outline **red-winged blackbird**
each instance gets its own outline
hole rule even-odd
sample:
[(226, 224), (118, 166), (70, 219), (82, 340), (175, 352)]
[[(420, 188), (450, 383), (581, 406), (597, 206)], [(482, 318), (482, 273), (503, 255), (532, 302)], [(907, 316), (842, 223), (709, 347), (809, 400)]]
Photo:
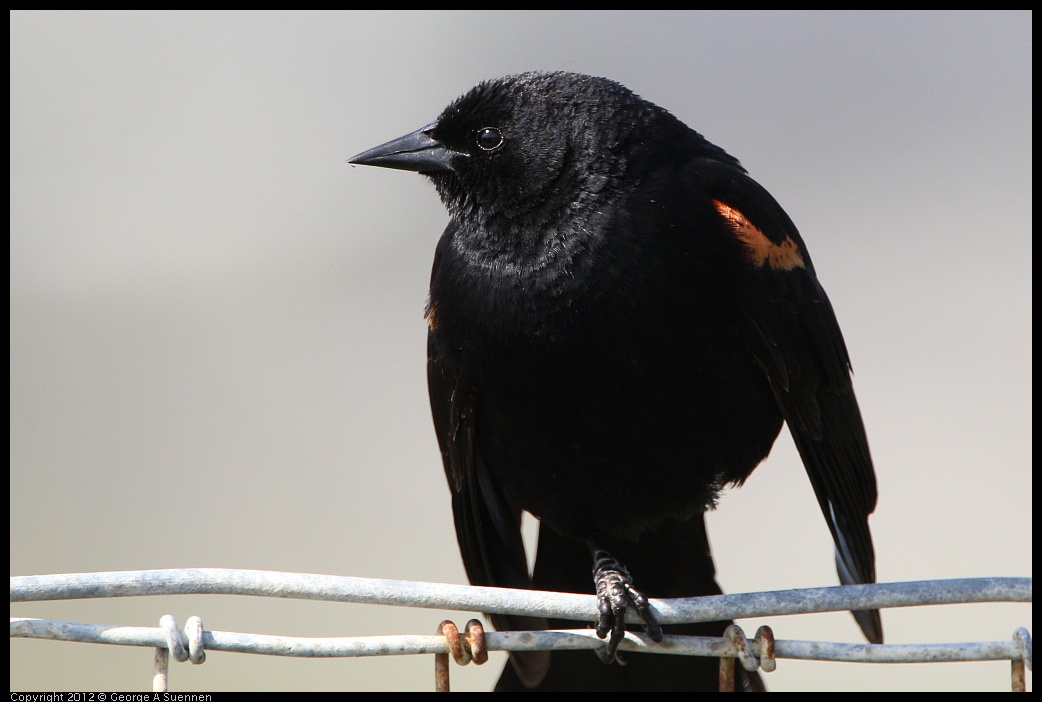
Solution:
[[(434, 422), (451, 491), (457, 539), (472, 584), (588, 592), (592, 557), (598, 634), (609, 639), (600, 657), (614, 661), (627, 607), (637, 609), (652, 639), (662, 636), (645, 598), (719, 594), (703, 518), (725, 485), (742, 483), (767, 455), (783, 423), (787, 422), (836, 545), (836, 564), (842, 583), (875, 582), (874, 555), (867, 519), (877, 503), (876, 482), (840, 329), (796, 227), (772, 196), (749, 176), (737, 160), (664, 110), (608, 79), (565, 73), (529, 73), (483, 82), (451, 104), (432, 124), (350, 159), (354, 163), (418, 171), (432, 180), (451, 217), (435, 253), (428, 308), (428, 382)], [(716, 660), (655, 655), (629, 655), (626, 666), (604, 666), (584, 652), (513, 654), (497, 689), (716, 689)], [(537, 559), (530, 577), (520, 532), (522, 510), (541, 520)], [(868, 640), (882, 642), (880, 615), (874, 610), (853, 613)], [(666, 628), (667, 633), (719, 635), (728, 621)], [(542, 628), (546, 621), (493, 615), (496, 628)], [(742, 679), (748, 690), (762, 685), (756, 675)]]

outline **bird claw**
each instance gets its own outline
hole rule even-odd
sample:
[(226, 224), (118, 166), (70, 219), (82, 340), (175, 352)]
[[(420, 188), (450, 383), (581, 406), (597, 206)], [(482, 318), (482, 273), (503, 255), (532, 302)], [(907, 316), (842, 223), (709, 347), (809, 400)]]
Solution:
[(625, 635), (625, 617), (628, 609), (632, 606), (642, 620), (646, 632), (653, 641), (661, 641), (663, 636), (662, 628), (657, 622), (651, 610), (648, 598), (633, 586), (631, 575), (624, 566), (604, 551), (597, 550), (595, 554), (594, 579), (598, 604), (598, 618), (596, 622), (596, 631), (599, 638), (609, 638), (605, 645), (597, 650), (597, 654), (603, 662), (609, 664), (615, 661), (624, 664), (623, 660), (617, 655), (617, 650)]

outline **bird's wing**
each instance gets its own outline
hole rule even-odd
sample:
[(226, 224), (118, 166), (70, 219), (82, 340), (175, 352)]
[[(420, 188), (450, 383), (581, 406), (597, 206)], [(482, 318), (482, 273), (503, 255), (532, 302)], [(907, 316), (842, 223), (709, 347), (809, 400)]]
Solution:
[(457, 536), (467, 574), (472, 584), (508, 587), (526, 587), (528, 583), (528, 568), (520, 530), (521, 509), (511, 507), (487, 472), (475, 440), (475, 414), (477, 410), (477, 391), (454, 371), (439, 352), (437, 341), (432, 331), (428, 343), (428, 382), (433, 418), (451, 494)]
[[(469, 580), (475, 585), (530, 589), (531, 583), (521, 530), (522, 509), (510, 504), (486, 468), (476, 439), (475, 422), (479, 401), (478, 391), (461, 371), (458, 361), (442, 343), (430, 315), (431, 327), (428, 337), (428, 385), (434, 425), (450, 490), (458, 544)], [(512, 655), (511, 659), (520, 677), (530, 686), (541, 681), (549, 666), (549, 651), (536, 651)], [(535, 630), (548, 628), (546, 619), (492, 613), (489, 617), (497, 630)], [(435, 257), (435, 276), (440, 261)]]
[[(767, 191), (738, 168), (705, 158), (691, 166), (695, 179), (731, 235), (740, 241), (749, 266), (749, 284), (745, 286), (743, 306), (747, 318), (740, 323), (752, 354), (765, 371), (803, 461), (820, 506), (835, 540), (837, 571), (843, 584), (875, 583), (874, 550), (867, 520), (877, 503), (876, 481), (863, 423), (851, 383), (849, 357), (831, 304), (817, 279), (805, 245), (790, 218)], [(877, 610), (853, 613), (869, 641), (882, 642), (882, 628)]]

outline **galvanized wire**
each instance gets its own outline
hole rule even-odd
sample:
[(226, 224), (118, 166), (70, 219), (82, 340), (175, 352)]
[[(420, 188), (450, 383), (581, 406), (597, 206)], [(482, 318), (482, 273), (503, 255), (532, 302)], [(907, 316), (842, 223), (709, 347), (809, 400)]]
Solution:
[[(1005, 660), (1024, 660), (1024, 647), (1017, 638), (1026, 639), (1030, 651), (1030, 637), (1026, 630), (1018, 630), (1016, 636), (1007, 641), (905, 644), (859, 644), (779, 639), (775, 640), (775, 659), (792, 659), (879, 663), (942, 662)], [(445, 636), (410, 635), (307, 638), (214, 631), (204, 631), (201, 640), (206, 650), (309, 658), (450, 653)], [(11, 617), (11, 636), (129, 646), (167, 647), (167, 634), (163, 628), (135, 627), (78, 623)], [(530, 632), (485, 632), (486, 649), (506, 651), (573, 649), (594, 649), (604, 645), (592, 628)], [(735, 655), (735, 648), (726, 637), (665, 636), (659, 644), (640, 634), (628, 631), (620, 649), (637, 652), (718, 657)], [(752, 653), (759, 658), (759, 646), (755, 639), (747, 641)], [(1025, 663), (1031, 669), (1029, 652)]]
[[(594, 596), (365, 578), (229, 569), (176, 569), (11, 577), (11, 602), (184, 594), (232, 594), (531, 615), (589, 621), (596, 608)], [(965, 579), (831, 587), (650, 601), (660, 623), (667, 624), (842, 610), (985, 602), (1031, 602), (1032, 578), (973, 578)], [(445, 637), (416, 635), (318, 638), (290, 637), (201, 630), (201, 623), (194, 618), (180, 635), (185, 646), (192, 645), (193, 662), (202, 662), (204, 649), (296, 657), (346, 657), (449, 652)], [(902, 662), (1007, 660), (1022, 661), (1031, 669), (1031, 638), (1026, 629), (1019, 629), (1009, 641), (884, 645), (775, 640), (775, 658), (893, 663)], [(165, 628), (111, 626), (11, 617), (11, 636), (174, 649), (178, 659), (188, 658), (170, 632), (172, 624), (164, 616)], [(596, 648), (604, 644), (591, 629), (532, 632), (487, 632), (484, 639), (487, 650), (519, 650)], [(622, 650), (719, 657), (736, 655), (735, 643), (727, 638), (667, 636), (660, 644), (628, 631)], [(759, 657), (759, 643), (749, 639), (748, 646)]]
[[(227, 594), (330, 601), (541, 616), (587, 622), (596, 610), (595, 596), (587, 595), (408, 581), (266, 571), (202, 568), (111, 572), (11, 577), (11, 602), (186, 594)], [(1031, 602), (1032, 578), (969, 578), (964, 579), (854, 585), (650, 601), (653, 611), (660, 624), (687, 623), (818, 612), (982, 602)], [(629, 621), (640, 622), (632, 612)]]

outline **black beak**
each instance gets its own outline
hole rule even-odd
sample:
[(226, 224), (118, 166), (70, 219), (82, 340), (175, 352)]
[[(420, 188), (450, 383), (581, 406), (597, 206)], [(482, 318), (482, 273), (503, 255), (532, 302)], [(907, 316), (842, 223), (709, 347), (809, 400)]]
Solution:
[(411, 133), (361, 153), (348, 160), (351, 164), (368, 165), (425, 173), (453, 171), (452, 157), (456, 154), (430, 135), (437, 123), (432, 123)]

